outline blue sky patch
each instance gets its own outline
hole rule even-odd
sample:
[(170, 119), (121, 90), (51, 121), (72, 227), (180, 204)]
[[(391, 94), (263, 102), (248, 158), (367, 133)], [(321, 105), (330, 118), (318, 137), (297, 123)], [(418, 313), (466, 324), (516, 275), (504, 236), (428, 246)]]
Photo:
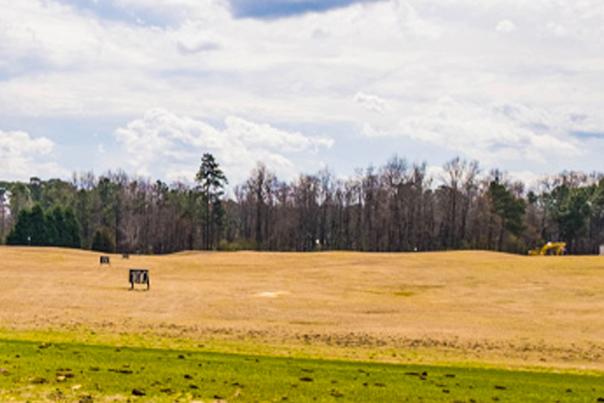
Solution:
[(121, 22), (132, 25), (140, 25), (167, 26), (174, 22), (171, 19), (148, 10), (128, 8), (118, 5), (113, 1), (101, 0), (97, 1), (91, 0), (57, 0), (60, 2), (71, 6), (80, 11), (93, 14), (98, 17), (105, 20)]
[[(309, 12), (320, 12), (347, 6), (352, 4), (374, 2), (384, 0), (229, 0), (233, 16), (240, 18), (248, 18), (271, 19), (286, 17)], [(173, 17), (154, 13), (152, 9), (147, 9), (135, 7), (126, 7), (113, 0), (57, 0), (85, 12), (89, 12), (105, 20), (118, 21), (130, 24), (161, 26), (167, 26), (174, 23)]]
[(370, 2), (379, 0), (230, 0), (233, 14), (238, 17), (267, 18), (276, 18), (283, 17), (310, 12), (317, 12), (326, 11), (335, 8), (344, 7), (355, 3)]
[(604, 131), (575, 131), (571, 134), (575, 137), (584, 140), (594, 140), (592, 139), (600, 140), (604, 140)]

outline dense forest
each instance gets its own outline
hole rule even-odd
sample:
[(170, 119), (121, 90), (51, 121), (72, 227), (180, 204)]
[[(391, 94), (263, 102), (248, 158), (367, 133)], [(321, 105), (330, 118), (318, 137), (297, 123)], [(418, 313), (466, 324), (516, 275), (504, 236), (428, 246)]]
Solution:
[(331, 250), (386, 251), (427, 251), (461, 249), (485, 249), (523, 253), (548, 241), (567, 241), (569, 253), (582, 254), (595, 253), (599, 245), (604, 243), (604, 174), (567, 172), (543, 179), (530, 190), (521, 182), (511, 180), (501, 171), (482, 172), (477, 163), (456, 158), (445, 164), (439, 177), (428, 175), (426, 164), (410, 164), (396, 156), (380, 167), (369, 167), (344, 180), (337, 178), (328, 170), (302, 175), (290, 183), (283, 182), (263, 164), (258, 164), (244, 183), (231, 187), (213, 155), (205, 154), (193, 185), (178, 183), (169, 185), (164, 182), (129, 176), (125, 172), (109, 173), (97, 177), (91, 173), (74, 176), (71, 181), (56, 179), (45, 181), (33, 178), (28, 182), (0, 182), (0, 242), (19, 245), (51, 245), (77, 247), (111, 252), (159, 254), (192, 249), (303, 251)]

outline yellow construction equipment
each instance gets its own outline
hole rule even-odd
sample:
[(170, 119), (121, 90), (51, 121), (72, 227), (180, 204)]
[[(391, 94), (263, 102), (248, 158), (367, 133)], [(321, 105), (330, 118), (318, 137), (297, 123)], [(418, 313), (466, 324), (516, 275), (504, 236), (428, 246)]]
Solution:
[(544, 256), (551, 255), (560, 256), (565, 254), (566, 250), (566, 242), (549, 242), (540, 248), (529, 250), (529, 256)]

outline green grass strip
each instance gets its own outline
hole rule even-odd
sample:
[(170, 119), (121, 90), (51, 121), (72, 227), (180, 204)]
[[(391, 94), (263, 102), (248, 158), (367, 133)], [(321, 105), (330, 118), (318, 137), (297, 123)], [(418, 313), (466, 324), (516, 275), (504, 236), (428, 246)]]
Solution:
[(325, 401), (447, 401), (482, 402), (486, 401), (519, 402), (544, 401), (593, 402), (604, 401), (604, 376), (490, 369), (437, 366), (384, 364), (216, 353), (184, 350), (123, 347), (69, 343), (40, 343), (29, 341), (0, 340), (0, 400), (61, 400), (90, 402), (108, 400), (147, 399), (155, 401), (225, 400), (230, 401), (287, 401), (302, 402)]

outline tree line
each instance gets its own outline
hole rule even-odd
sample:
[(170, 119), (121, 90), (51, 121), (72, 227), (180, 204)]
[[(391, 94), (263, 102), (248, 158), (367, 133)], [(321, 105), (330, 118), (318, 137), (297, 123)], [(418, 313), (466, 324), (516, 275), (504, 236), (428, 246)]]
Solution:
[(20, 211), (14, 227), (9, 234), (6, 240), (7, 245), (16, 245), (48, 246), (81, 248), (80, 228), (73, 212), (70, 208), (63, 209), (62, 207), (56, 206), (46, 212), (38, 205), (34, 205), (32, 209), (24, 209)]
[[(112, 252), (161, 254), (184, 250), (239, 250), (244, 249), (286, 251), (347, 250), (370, 251), (425, 251), (471, 249), (497, 250), (524, 254), (530, 249), (551, 241), (567, 241), (569, 253), (582, 254), (594, 253), (604, 241), (604, 175), (600, 173), (565, 172), (545, 178), (531, 188), (498, 170), (482, 172), (478, 163), (457, 158), (446, 163), (438, 175), (429, 175), (426, 164), (412, 164), (396, 156), (381, 166), (358, 170), (348, 179), (340, 179), (328, 170), (302, 175), (292, 181), (282, 181), (265, 165), (259, 163), (244, 182), (225, 191), (228, 181), (213, 155), (204, 154), (193, 186), (183, 183), (172, 184), (110, 172), (99, 177), (92, 174), (75, 175), (71, 181), (56, 179), (43, 181), (33, 177), (29, 183), (0, 181), (0, 239), (13, 244), (27, 244), (23, 240), (30, 236), (29, 244), (39, 245), (39, 228), (63, 228), (56, 222), (69, 223), (69, 229), (47, 229), (44, 244), (77, 247)], [(71, 234), (68, 242), (60, 236), (56, 239), (54, 233)]]

